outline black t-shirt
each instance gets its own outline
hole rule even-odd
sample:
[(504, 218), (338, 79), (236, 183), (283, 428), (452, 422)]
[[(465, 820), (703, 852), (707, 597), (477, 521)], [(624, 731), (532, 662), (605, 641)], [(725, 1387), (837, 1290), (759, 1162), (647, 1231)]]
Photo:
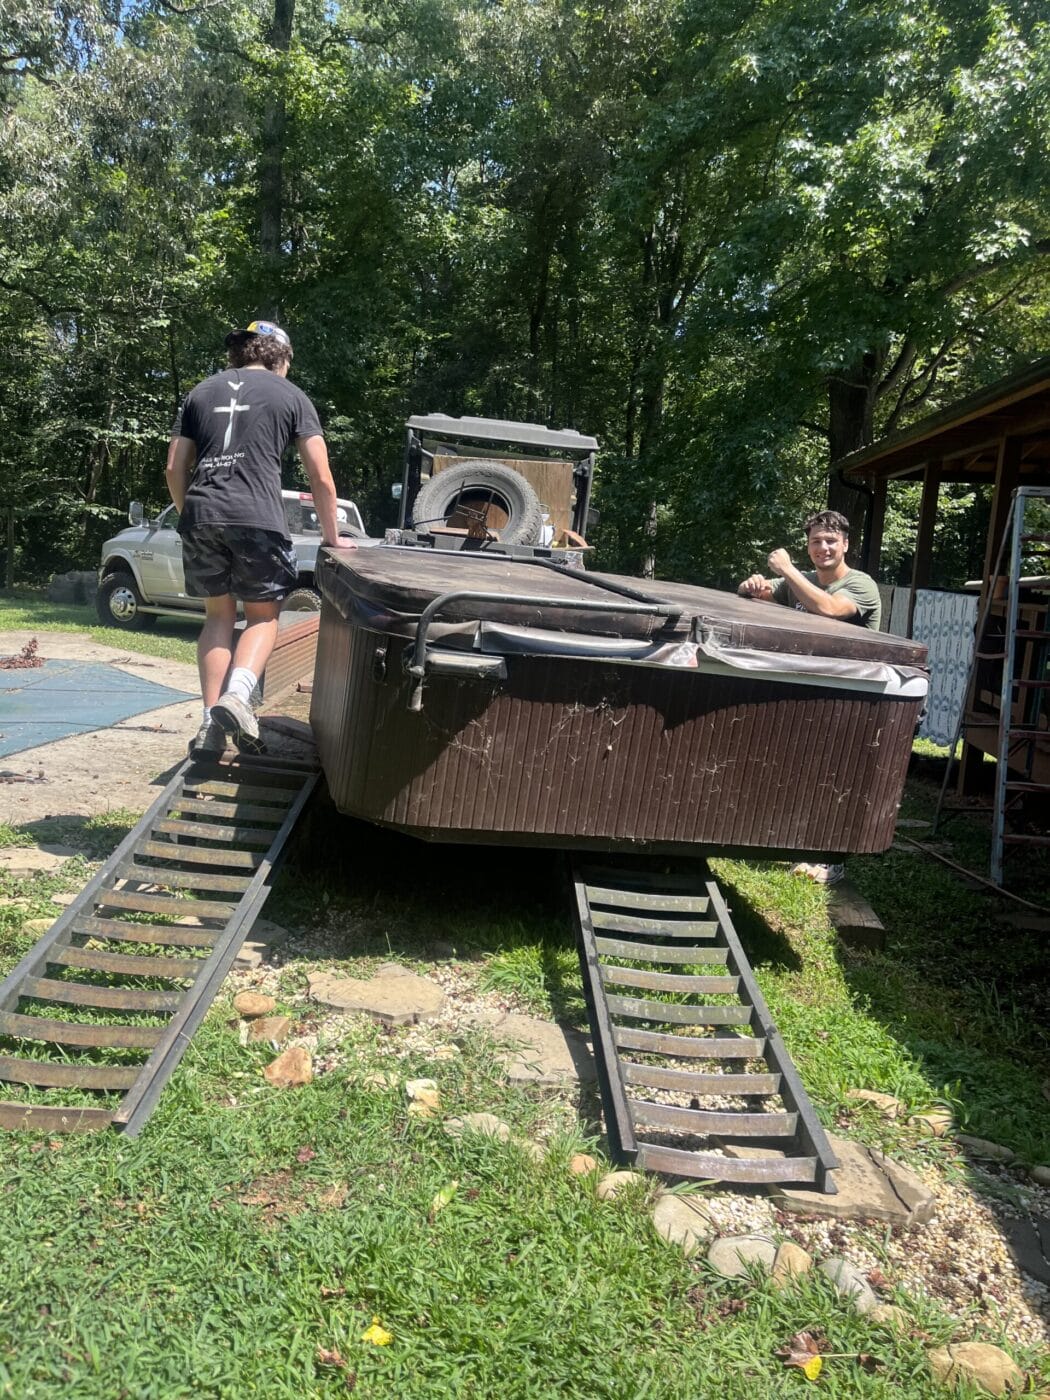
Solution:
[(281, 457), (294, 440), (321, 434), (321, 427), (315, 408), (302, 390), (276, 373), (262, 369), (226, 369), (199, 383), (187, 396), (173, 426), (173, 434), (195, 441), (198, 458), (177, 529), (184, 535), (198, 525), (245, 525), (277, 532), (288, 539), (281, 494)]

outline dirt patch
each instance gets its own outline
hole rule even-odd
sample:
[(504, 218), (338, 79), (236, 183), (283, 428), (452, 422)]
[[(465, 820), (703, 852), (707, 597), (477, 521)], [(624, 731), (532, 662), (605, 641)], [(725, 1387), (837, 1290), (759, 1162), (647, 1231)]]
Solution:
[(260, 1209), (264, 1223), (271, 1225), (309, 1210), (340, 1209), (348, 1196), (348, 1187), (345, 1182), (325, 1183), (299, 1177), (290, 1169), (286, 1168), (256, 1179), (237, 1199), (241, 1205)]

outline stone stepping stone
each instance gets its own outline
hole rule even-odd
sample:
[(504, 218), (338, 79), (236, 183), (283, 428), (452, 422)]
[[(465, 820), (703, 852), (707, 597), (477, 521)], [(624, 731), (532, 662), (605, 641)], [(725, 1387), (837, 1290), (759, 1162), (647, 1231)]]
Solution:
[(862, 1272), (854, 1265), (847, 1260), (838, 1256), (832, 1256), (821, 1263), (819, 1268), (832, 1283), (838, 1292), (849, 1299), (855, 1310), (863, 1314), (870, 1313), (878, 1304), (878, 1298)]
[(994, 1345), (977, 1342), (966, 1342), (933, 1349), (927, 1354), (932, 1373), (941, 1384), (953, 1386), (963, 1380), (978, 1384), (995, 1397), (1021, 1393), (1025, 1382), (1023, 1372), (1006, 1352)]
[(378, 976), (368, 980), (340, 977), (324, 972), (311, 973), (308, 978), (308, 993), (311, 999), (322, 1005), (336, 1009), (363, 1013), (384, 1024), (413, 1024), (439, 1016), (445, 1005), (446, 997), (442, 988), (430, 979), (399, 969), (396, 975)]
[[(878, 1151), (848, 1139), (829, 1134), (829, 1142), (841, 1165), (831, 1174), (838, 1194), (828, 1195), (812, 1187), (776, 1185), (770, 1188), (773, 1202), (782, 1209), (840, 1219), (877, 1219), (900, 1225), (927, 1224), (936, 1214), (936, 1198), (916, 1174)], [(783, 1158), (780, 1150), (726, 1144), (723, 1151), (735, 1157)]]
[(744, 1235), (720, 1238), (714, 1241), (708, 1252), (708, 1262), (722, 1277), (729, 1278), (747, 1277), (749, 1270), (757, 1266), (767, 1270), (773, 1267), (777, 1253), (777, 1245), (765, 1235)]
[(494, 1038), (507, 1044), (507, 1048), (498, 1052), (498, 1057), (510, 1082), (553, 1087), (580, 1081), (594, 1081), (595, 1069), (590, 1044), (586, 1037), (573, 1029), (541, 1018), (515, 1013), (505, 1013), (488, 1022)]
[(1044, 1284), (1050, 1284), (1050, 1218), (1040, 1215), (1034, 1215), (1028, 1218), (1007, 1218), (1003, 1221), (1008, 1249), (1019, 1267), (1027, 1274)]
[(658, 1198), (652, 1210), (652, 1221), (657, 1234), (668, 1243), (680, 1247), (687, 1258), (695, 1254), (700, 1247), (710, 1241), (715, 1233), (715, 1227), (703, 1205), (694, 1197), (665, 1194)]

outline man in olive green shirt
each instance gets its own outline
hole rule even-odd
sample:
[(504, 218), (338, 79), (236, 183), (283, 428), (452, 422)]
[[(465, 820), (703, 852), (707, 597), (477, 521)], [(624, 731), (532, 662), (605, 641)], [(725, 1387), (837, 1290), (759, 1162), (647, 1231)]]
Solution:
[(840, 512), (824, 511), (811, 516), (804, 524), (808, 553), (814, 567), (814, 571), (802, 571), (795, 567), (786, 549), (776, 549), (768, 557), (768, 566), (777, 577), (774, 581), (756, 573), (744, 580), (737, 589), (740, 595), (793, 607), (800, 610), (878, 630), (881, 619), (881, 601), (876, 582), (867, 574), (849, 567), (844, 560), (849, 542), (849, 522)]

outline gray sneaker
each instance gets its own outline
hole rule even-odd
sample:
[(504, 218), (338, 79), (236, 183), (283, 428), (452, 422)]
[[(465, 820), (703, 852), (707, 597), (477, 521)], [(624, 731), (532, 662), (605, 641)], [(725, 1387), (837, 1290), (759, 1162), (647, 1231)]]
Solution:
[(223, 729), (213, 718), (202, 723), (196, 735), (190, 742), (188, 748), (191, 757), (220, 756), (224, 753), (226, 746), (226, 735)]
[(265, 746), (260, 737), (258, 722), (251, 706), (232, 693), (226, 691), (212, 707), (211, 712), (212, 718), (226, 733), (231, 735), (238, 750), (243, 753), (258, 754), (265, 752)]

